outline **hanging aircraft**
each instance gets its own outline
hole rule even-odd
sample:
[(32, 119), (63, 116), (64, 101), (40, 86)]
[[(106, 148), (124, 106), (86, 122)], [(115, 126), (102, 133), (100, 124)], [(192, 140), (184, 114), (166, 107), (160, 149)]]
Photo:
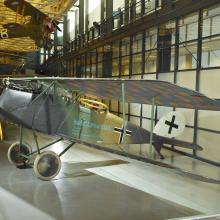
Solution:
[(58, 26), (59, 22), (55, 19), (51, 18), (27, 2), (22, 0), (5, 0), (4, 5), (12, 10), (16, 13), (15, 20), (12, 22), (5, 23), (3, 26), (4, 30), (1, 30), (1, 38), (5, 39), (6, 38), (19, 38), (28, 36), (35, 41), (38, 47), (43, 47), (47, 50), (51, 49), (53, 45), (53, 40), (51, 39), (51, 35), (56, 29), (60, 31), (62, 30)]
[[(43, 180), (49, 180), (55, 177), (59, 173), (61, 166), (60, 157), (72, 146), (76, 143), (82, 143), (87, 145), (98, 146), (102, 144), (114, 144), (119, 146), (129, 144), (139, 144), (150, 143), (155, 149), (162, 159), (161, 148), (166, 144), (197, 150), (202, 150), (202, 148), (196, 144), (161, 136), (154, 133), (151, 125), (151, 132), (125, 120), (125, 102), (131, 103), (150, 104), (153, 110), (155, 105), (208, 110), (220, 110), (220, 102), (209, 98), (197, 92), (164, 81), (146, 80), (101, 79), (86, 79), (50, 77), (37, 78), (19, 78), (3, 79), (3, 85), (4, 89), (0, 97), (0, 115), (4, 118), (20, 126), (21, 130), (20, 141), (11, 145), (8, 151), (8, 157), (10, 162), (17, 166), (22, 166), (27, 165), (34, 154), (37, 154), (33, 165), (36, 176)], [(93, 100), (84, 98), (84, 95), (91, 95), (102, 99), (115, 100), (122, 102), (123, 110), (123, 118), (116, 116), (109, 112), (108, 107), (103, 103)], [(68, 139), (72, 143), (58, 155), (51, 151), (42, 151), (42, 150), (63, 139)], [(42, 147), (39, 146), (37, 139), (36, 131), (61, 137), (52, 143)], [(27, 144), (23, 142), (22, 128), (31, 129), (37, 146), (37, 150), (32, 152), (31, 147)], [(172, 130), (179, 129), (175, 119), (182, 120), (178, 115), (172, 114), (172, 120), (170, 114), (165, 120), (168, 127), (168, 133), (172, 133)], [(153, 113), (150, 121), (153, 122)]]

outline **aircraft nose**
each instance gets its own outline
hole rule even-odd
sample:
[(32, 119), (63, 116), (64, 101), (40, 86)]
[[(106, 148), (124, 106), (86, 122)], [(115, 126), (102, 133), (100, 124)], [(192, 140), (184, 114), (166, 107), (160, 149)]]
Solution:
[(134, 144), (141, 144), (148, 143), (150, 139), (150, 132), (147, 130), (129, 122), (127, 124), (127, 130), (130, 131), (130, 135), (131, 143)]

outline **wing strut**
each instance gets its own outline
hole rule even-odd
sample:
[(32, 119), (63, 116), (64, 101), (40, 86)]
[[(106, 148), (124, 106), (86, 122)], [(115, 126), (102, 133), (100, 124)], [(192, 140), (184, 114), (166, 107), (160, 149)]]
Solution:
[(125, 107), (125, 84), (123, 80), (122, 79), (121, 86), (122, 98), (122, 102), (123, 118), (123, 122), (122, 126), (123, 130), (123, 137), (122, 141), (123, 145), (125, 143), (126, 131), (126, 122)]
[(154, 117), (155, 103), (155, 97), (152, 97), (152, 101), (151, 106), (152, 104), (151, 109), (151, 120), (150, 135), (150, 153), (152, 153), (153, 147), (152, 149), (153, 140), (153, 136), (154, 122)]

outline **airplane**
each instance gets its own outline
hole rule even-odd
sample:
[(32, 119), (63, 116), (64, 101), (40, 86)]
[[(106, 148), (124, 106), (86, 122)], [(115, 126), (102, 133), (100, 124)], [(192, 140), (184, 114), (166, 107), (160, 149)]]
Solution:
[[(5, 0), (4, 3), (5, 6), (16, 12), (15, 21), (7, 23), (3, 25), (4, 34), (5, 35), (1, 34), (2, 38), (17, 38), (30, 36), (29, 37), (35, 41), (37, 46), (40, 48), (45, 47), (43, 48), (47, 50), (51, 50), (53, 46), (53, 41), (51, 38), (51, 34), (56, 30), (62, 31), (61, 30), (58, 25), (60, 23), (55, 19), (51, 18), (33, 6), (29, 3), (25, 1), (11, 0)], [(20, 17), (17, 16), (20, 15)]]
[[(61, 162), (60, 157), (72, 147), (76, 143), (80, 143), (91, 146), (100, 146), (103, 144), (114, 144), (118, 146), (123, 146), (129, 144), (139, 144), (150, 143), (163, 160), (161, 149), (165, 143), (166, 144), (197, 150), (202, 150), (202, 147), (196, 144), (178, 140), (168, 137), (161, 136), (153, 132), (153, 126), (150, 131), (126, 121), (125, 114), (125, 103), (133, 103), (148, 104), (152, 105), (152, 110), (156, 105), (161, 106), (168, 106), (206, 110), (220, 110), (220, 102), (209, 98), (198, 92), (172, 84), (168, 82), (153, 80), (98, 79), (94, 78), (88, 78), (32, 77), (27, 78), (6, 78), (2, 80), (3, 91), (0, 97), (0, 114), (4, 119), (20, 126), (20, 141), (12, 144), (8, 150), (8, 158), (10, 162), (18, 167), (23, 166), (27, 166), (34, 154), (37, 154), (33, 166), (35, 175), (42, 180), (51, 180), (59, 173), (61, 166)], [(101, 102), (85, 98), (85, 95), (96, 97), (109, 100), (116, 100), (122, 102), (123, 110), (123, 118), (119, 117), (109, 112), (107, 105)], [(51, 151), (42, 151), (57, 142), (67, 138), (71, 143), (59, 155)], [(40, 148), (38, 142), (36, 132), (40, 132), (59, 137), (57, 140)], [(32, 151), (31, 147), (23, 141), (23, 128), (31, 129), (38, 150)], [(176, 125), (172, 114), (172, 121), (167, 121), (168, 130), (177, 129)], [(153, 115), (151, 115), (151, 123), (153, 120)], [(159, 162), (151, 162), (155, 164)], [(169, 165), (162, 165), (166, 167)]]

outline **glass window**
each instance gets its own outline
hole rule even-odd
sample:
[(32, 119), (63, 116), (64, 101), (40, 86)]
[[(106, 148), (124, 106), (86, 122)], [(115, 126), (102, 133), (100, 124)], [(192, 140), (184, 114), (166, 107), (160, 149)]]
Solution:
[(114, 41), (112, 45), (113, 57), (113, 58), (118, 57), (119, 57), (119, 41), (117, 40), (118, 41)]
[(43, 64), (44, 60), (44, 54), (41, 54), (40, 57), (40, 64)]
[(59, 25), (58, 25), (61, 30), (62, 31), (57, 31), (57, 39), (58, 43), (57, 41), (58, 45), (63, 45), (63, 23), (59, 23)]
[(101, 61), (99, 64), (98, 62), (97, 69), (97, 77), (101, 78), (103, 74), (103, 70), (102, 72), (103, 68), (103, 65)]
[(172, 47), (175, 43), (176, 35), (175, 37), (176, 29), (176, 21), (170, 21), (166, 23), (161, 25), (160, 24), (159, 31), (158, 44), (159, 49), (158, 54), (158, 72), (168, 72), (174, 69), (174, 64), (175, 50), (174, 46)]
[(103, 47), (98, 47), (100, 48), (97, 48), (98, 57), (98, 61), (96, 62), (101, 62), (103, 59)]
[(160, 38), (165, 38), (164, 43), (169, 44), (167, 45), (175, 44), (176, 30), (176, 21), (170, 21), (164, 24), (160, 25), (159, 30), (159, 34)]
[(157, 52), (156, 50), (152, 50), (145, 53), (145, 73), (151, 73), (156, 72), (157, 56)]
[(91, 51), (91, 61), (92, 63), (96, 63), (96, 50), (92, 50), (94, 51)]
[(202, 67), (215, 67), (220, 66), (220, 37), (215, 37), (217, 38), (212, 38), (203, 40), (202, 49)]
[(70, 39), (74, 39), (75, 37), (75, 30), (76, 32), (75, 27), (76, 19), (75, 21), (76, 17), (76, 13), (78, 13), (75, 11), (80, 10), (76, 7), (74, 5), (71, 9), (70, 7), (70, 11), (69, 9), (67, 16), (68, 14), (68, 18), (69, 22), (68, 23), (69, 27), (69, 31)]
[(192, 69), (196, 68), (197, 64), (197, 42), (198, 41), (186, 44), (181, 44), (179, 47), (179, 70), (188, 69)]
[(81, 67), (82, 73), (81, 71), (82, 77), (86, 77), (86, 65), (85, 61), (86, 63), (85, 56), (86, 55), (82, 55), (81, 58)]
[(94, 63), (92, 64), (91, 65), (91, 71), (90, 75), (87, 76), (90, 77), (95, 78), (96, 76), (96, 64)]
[(113, 59), (112, 62), (112, 76), (119, 76), (119, 58), (115, 58), (117, 59)]
[(156, 1), (154, 0), (148, 1), (150, 0), (145, 0), (145, 13), (149, 13), (153, 11), (154, 11), (156, 5)]
[(130, 51), (130, 37), (125, 37), (127, 38), (122, 39), (121, 46), (121, 54), (122, 56), (129, 55)]
[(220, 4), (216, 5), (204, 10), (203, 13), (203, 37), (218, 34), (220, 34)]
[(88, 0), (88, 11), (89, 27), (92, 27), (93, 26), (93, 22), (98, 22), (99, 24), (101, 17), (101, 0)]
[(179, 39), (180, 43), (183, 42), (193, 40), (198, 38), (198, 13), (195, 13), (188, 15), (180, 19), (179, 24)]
[(120, 7), (121, 9), (124, 8), (125, 1), (123, 0), (113, 0), (113, 11), (117, 11)]
[(133, 54), (132, 63), (132, 74), (141, 74), (142, 72), (142, 53), (134, 55)]
[(122, 57), (121, 64), (121, 75), (129, 75), (129, 56), (124, 56), (126, 57)]
[(135, 17), (136, 19), (141, 17), (141, 10), (142, 6), (141, 1), (137, 1), (135, 7)]
[(133, 43), (132, 47), (133, 53), (141, 52), (142, 50), (142, 44), (143, 34), (141, 33), (142, 34), (135, 35), (133, 38)]
[(145, 42), (145, 49), (148, 50), (157, 48), (157, 28), (155, 27), (153, 28), (152, 28), (146, 31)]

